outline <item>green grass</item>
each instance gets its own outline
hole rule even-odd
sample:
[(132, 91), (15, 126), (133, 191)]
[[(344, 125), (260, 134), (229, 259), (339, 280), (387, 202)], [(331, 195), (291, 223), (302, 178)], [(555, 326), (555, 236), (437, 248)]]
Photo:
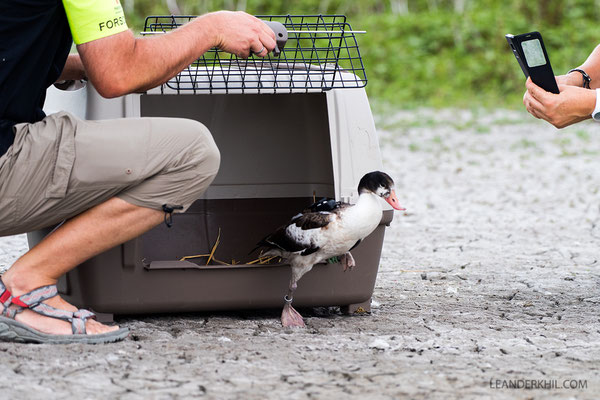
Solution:
[[(354, 24), (367, 30), (369, 34), (359, 38), (369, 81), (367, 89), (370, 96), (404, 108), (427, 107), (450, 107), (468, 108), (475, 105), (487, 108), (504, 108), (523, 109), (522, 98), (525, 89), (525, 79), (504, 38), (505, 32), (521, 33), (538, 28), (548, 39), (546, 45), (556, 74), (562, 73), (584, 61), (600, 38), (600, 32), (595, 21), (579, 20), (576, 32), (565, 26), (534, 27), (528, 24), (520, 16), (498, 10), (477, 10), (463, 19), (450, 12), (442, 12), (403, 16), (393, 15), (376, 15), (357, 18)], [(569, 37), (569, 41), (562, 41), (555, 39)]]

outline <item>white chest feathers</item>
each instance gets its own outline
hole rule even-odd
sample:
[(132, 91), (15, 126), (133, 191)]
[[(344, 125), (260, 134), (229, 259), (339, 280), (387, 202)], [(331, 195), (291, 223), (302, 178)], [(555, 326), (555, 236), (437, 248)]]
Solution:
[(363, 239), (375, 230), (381, 221), (382, 213), (382, 209), (378, 197), (372, 194), (364, 194), (359, 197), (357, 204), (344, 210), (339, 215), (332, 223), (325, 228), (320, 230), (320, 246), (325, 254), (339, 255), (345, 253), (359, 241)]
[(374, 231), (381, 221), (382, 215), (382, 209), (379, 197), (371, 193), (364, 193), (359, 196), (358, 201), (355, 206), (351, 207), (344, 211), (343, 215), (339, 222), (342, 230), (346, 231), (357, 240), (362, 239)]

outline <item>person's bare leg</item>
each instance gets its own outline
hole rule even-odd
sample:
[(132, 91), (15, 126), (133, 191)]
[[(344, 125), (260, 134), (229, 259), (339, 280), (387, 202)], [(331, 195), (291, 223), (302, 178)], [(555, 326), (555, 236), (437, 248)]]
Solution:
[[(2, 276), (3, 282), (13, 295), (17, 296), (44, 285), (55, 284), (58, 278), (86, 260), (108, 249), (138, 236), (160, 223), (163, 217), (162, 211), (136, 206), (115, 197), (90, 209), (66, 222), (50, 235), (15, 262), (11, 268)], [(60, 334), (71, 334), (71, 323), (43, 316), (28, 310), (17, 315), (16, 319), (34, 328), (47, 333)], [(118, 329), (101, 324), (93, 320), (88, 320), (86, 327), (89, 334), (101, 333)], [(77, 309), (58, 296), (44, 302), (54, 307), (73, 311)]]

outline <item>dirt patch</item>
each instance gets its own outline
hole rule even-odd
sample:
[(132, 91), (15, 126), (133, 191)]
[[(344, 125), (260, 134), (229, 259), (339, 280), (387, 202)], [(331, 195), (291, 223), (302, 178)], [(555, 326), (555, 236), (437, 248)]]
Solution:
[[(420, 399), (441, 398), (595, 398), (600, 391), (600, 289), (600, 132), (597, 125), (587, 122), (560, 132), (519, 112), (482, 113), (452, 110), (436, 111), (403, 112), (378, 120), (385, 170), (396, 179), (399, 200), (408, 210), (405, 216), (397, 215), (387, 232), (371, 315), (348, 317), (331, 308), (303, 310), (308, 327), (303, 330), (284, 330), (278, 321), (279, 310), (171, 315), (121, 319), (118, 323), (130, 327), (133, 333), (123, 343), (101, 346), (40, 346), (0, 344), (0, 392), (14, 398), (69, 397), (138, 399), (153, 398), (243, 398), (247, 399), (364, 398), (393, 399), (407, 397)], [(8, 264), (23, 247), (23, 237), (0, 238), (0, 264)], [(547, 385), (545, 389), (505, 389), (511, 379), (516, 385)], [(552, 389), (572, 384), (572, 379), (588, 386), (580, 389)]]

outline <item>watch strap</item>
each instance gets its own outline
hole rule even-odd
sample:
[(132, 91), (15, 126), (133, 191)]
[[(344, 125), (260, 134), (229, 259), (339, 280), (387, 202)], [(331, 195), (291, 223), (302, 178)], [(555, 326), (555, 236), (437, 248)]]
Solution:
[(577, 68), (575, 68), (570, 70), (566, 73), (568, 74), (572, 72), (578, 72), (582, 75), (583, 79), (583, 88), (585, 88), (589, 89), (590, 87), (591, 78), (590, 77), (583, 69)]

